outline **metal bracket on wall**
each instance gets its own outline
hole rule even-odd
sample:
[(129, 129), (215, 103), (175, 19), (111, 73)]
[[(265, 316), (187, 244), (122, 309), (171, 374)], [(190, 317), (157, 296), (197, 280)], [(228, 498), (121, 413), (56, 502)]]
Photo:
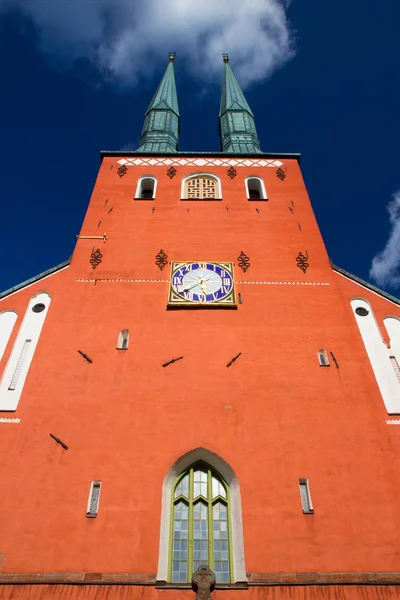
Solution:
[(83, 236), (77, 235), (76, 238), (79, 239), (95, 239), (102, 240), (105, 242), (108, 238), (106, 233), (105, 233), (101, 236)]

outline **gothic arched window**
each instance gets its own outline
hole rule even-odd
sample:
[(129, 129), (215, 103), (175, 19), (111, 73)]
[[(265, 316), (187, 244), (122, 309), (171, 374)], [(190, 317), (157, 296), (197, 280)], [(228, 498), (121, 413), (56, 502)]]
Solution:
[(188, 199), (219, 199), (219, 188), (217, 179), (206, 174), (201, 176), (199, 175), (186, 179), (184, 183), (183, 198)]
[(172, 489), (172, 510), (170, 546), (170, 581), (175, 582), (190, 582), (192, 574), (200, 565), (209, 565), (216, 575), (216, 582), (227, 583), (231, 582), (232, 576), (230, 549), (230, 522), (229, 489), (225, 482), (216, 473), (203, 463), (197, 463), (178, 477)]

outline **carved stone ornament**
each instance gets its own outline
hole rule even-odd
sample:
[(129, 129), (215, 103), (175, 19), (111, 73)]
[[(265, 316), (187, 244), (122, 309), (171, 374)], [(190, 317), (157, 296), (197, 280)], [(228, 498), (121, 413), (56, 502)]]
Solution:
[(210, 600), (211, 596), (210, 592), (211, 588), (215, 583), (216, 579), (215, 573), (206, 565), (202, 565), (192, 574), (192, 582), (197, 591), (196, 596), (196, 600)]

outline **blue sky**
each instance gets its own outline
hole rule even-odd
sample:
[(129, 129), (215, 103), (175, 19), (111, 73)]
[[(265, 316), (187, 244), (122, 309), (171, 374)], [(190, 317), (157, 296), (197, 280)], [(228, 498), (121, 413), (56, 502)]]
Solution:
[(400, 196), (399, 139), (400, 53), (398, 47), (399, 1), (351, 0), (345, 3), (316, 0), (294, 0), (285, 8), (275, 0), (220, 0), (219, 4), (209, 0), (134, 0), (23, 0), (0, 0), (0, 60), (2, 81), (0, 103), (1, 160), (1, 291), (62, 262), (70, 256), (87, 207), (99, 165), (99, 151), (136, 147), (142, 126), (143, 114), (166, 65), (168, 51), (177, 50), (176, 73), (181, 116), (180, 150), (219, 151), (218, 112), (222, 73), (221, 51), (229, 51), (233, 70), (246, 89), (246, 95), (256, 117), (258, 132), (264, 152), (301, 152), (303, 176), (332, 262), (398, 296), (400, 277)]

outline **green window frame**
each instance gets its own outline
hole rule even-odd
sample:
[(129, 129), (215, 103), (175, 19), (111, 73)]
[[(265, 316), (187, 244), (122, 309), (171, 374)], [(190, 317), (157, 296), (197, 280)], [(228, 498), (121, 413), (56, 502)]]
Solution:
[(229, 487), (219, 475), (207, 465), (203, 463), (197, 463), (189, 468), (178, 477), (172, 489), (169, 566), (169, 581), (176, 583), (190, 582), (193, 572), (201, 565), (207, 564), (215, 572), (217, 583), (229, 583), (233, 581), (230, 503), (230, 494)]

